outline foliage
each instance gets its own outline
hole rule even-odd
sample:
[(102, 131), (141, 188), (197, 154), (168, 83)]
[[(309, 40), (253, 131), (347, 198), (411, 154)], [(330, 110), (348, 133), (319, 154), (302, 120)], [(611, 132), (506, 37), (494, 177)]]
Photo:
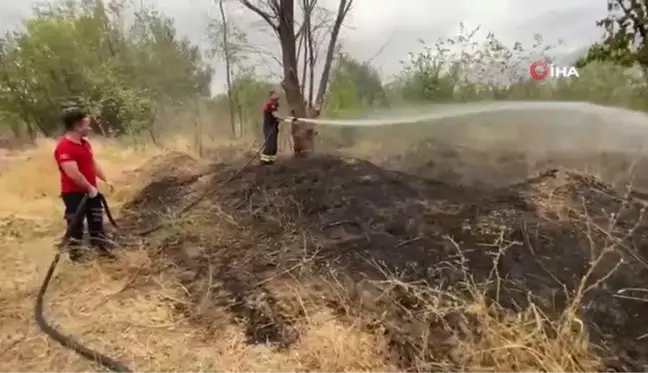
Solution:
[[(541, 36), (535, 34), (535, 42), (530, 48), (526, 48), (520, 43), (515, 43), (509, 47), (500, 42), (493, 33), (488, 33), (483, 41), (477, 41), (479, 28), (469, 30), (461, 23), (459, 34), (453, 38), (438, 39), (432, 47), (423, 43), (423, 52), (411, 53), (408, 60), (404, 62), (404, 70), (397, 79), (389, 84), (389, 94), (392, 100), (398, 100), (410, 103), (423, 102), (457, 102), (490, 99), (500, 99), (509, 98), (512, 92), (519, 91), (521, 87), (528, 86), (529, 76), (529, 64), (539, 58), (551, 60), (549, 53), (554, 48), (544, 44)], [(535, 84), (536, 88), (542, 84)]]
[[(227, 108), (232, 136), (237, 137), (243, 133), (243, 113), (238, 108), (236, 93), (233, 89), (233, 81), (245, 68), (245, 63), (247, 59), (246, 46), (248, 46), (247, 35), (239, 29), (237, 25), (231, 22), (226, 10), (224, 0), (219, 0), (218, 5), (220, 16), (220, 20), (212, 20), (208, 26), (208, 33), (212, 46), (211, 54), (221, 58), (224, 63), (226, 79), (227, 97)], [(239, 120), (237, 124), (237, 116)]]
[[(344, 117), (353, 116), (369, 109), (388, 105), (387, 96), (378, 70), (367, 62), (361, 62), (353, 58), (349, 54), (340, 53), (331, 72), (330, 88), (324, 109), (329, 117)], [(339, 137), (344, 140), (339, 144), (340, 146), (351, 145), (356, 139), (358, 135), (357, 129), (353, 127), (339, 128)]]
[(528, 70), (532, 61), (540, 59), (551, 61), (555, 46), (545, 44), (540, 36), (536, 34), (534, 43), (528, 48), (517, 42), (508, 47), (498, 40), (494, 34), (488, 33), (482, 41), (478, 41), (479, 29), (467, 30), (461, 25), (459, 35), (453, 38), (440, 39), (431, 46), (423, 44), (423, 50), (418, 53), (412, 53), (404, 64), (403, 72), (394, 80), (384, 85), (390, 105), (413, 105), (432, 102), (460, 102), (486, 100), (577, 100), (644, 110), (648, 110), (648, 103), (644, 99), (647, 87), (642, 71), (609, 62), (595, 62), (579, 69), (579, 77), (539, 82), (532, 80)]
[(349, 54), (343, 53), (338, 56), (331, 74), (330, 91), (326, 103), (326, 111), (342, 111), (362, 107), (380, 107), (387, 104), (387, 98), (380, 75), (377, 69), (366, 62), (361, 62), (353, 58)]
[[(273, 84), (263, 80), (250, 71), (240, 71), (233, 81), (231, 94), (235, 99), (237, 114), (242, 125), (242, 134), (253, 133), (260, 131), (260, 111), (264, 100), (266, 100), (271, 89), (275, 88)], [(219, 112), (227, 112), (228, 103), (226, 94), (219, 94), (213, 99), (219, 108)]]
[[(103, 119), (97, 129), (103, 132), (122, 133), (135, 133), (150, 129), (158, 105), (167, 101), (178, 101), (188, 97), (209, 95), (211, 71), (204, 63), (199, 49), (188, 41), (177, 37), (172, 20), (154, 10), (142, 9), (128, 13), (128, 7), (121, 3), (112, 2), (106, 7), (102, 2), (85, 1), (81, 2), (67, 2), (44, 11), (35, 11), (34, 17), (25, 22), (24, 30), (8, 33), (0, 42), (0, 111), (21, 119), (28, 133), (33, 136), (38, 132), (48, 135), (54, 135), (58, 129), (58, 114), (62, 107), (74, 105), (86, 108)], [(124, 26), (130, 16), (135, 21), (129, 26)]]
[[(229, 57), (238, 73), (250, 66), (250, 54), (256, 52), (252, 47), (247, 34), (236, 24), (230, 21), (223, 22), (222, 20), (211, 20), (208, 26), (207, 32), (211, 45), (210, 56), (218, 58), (219, 62), (224, 62)], [(227, 42), (224, 41), (223, 36), (227, 32)]]
[(644, 0), (608, 0), (608, 13), (606, 17), (598, 21), (596, 25), (604, 29), (604, 36), (601, 42), (593, 44), (589, 49), (587, 55), (578, 61), (578, 65), (582, 67), (593, 61), (610, 62), (628, 67), (638, 64), (646, 68), (648, 67), (648, 47), (646, 43), (648, 32), (646, 25), (648, 21), (648, 2)]
[[(278, 82), (271, 82), (255, 74), (253, 63), (260, 50), (252, 44), (240, 24), (213, 22), (207, 31), (212, 45), (210, 56), (218, 67), (227, 55), (232, 63), (231, 95), (235, 104), (231, 107), (225, 95), (208, 98), (212, 72), (197, 46), (177, 36), (172, 20), (152, 9), (131, 9), (125, 4), (114, 1), (105, 7), (102, 2), (84, 0), (51, 7), (46, 11), (35, 12), (22, 31), (8, 34), (0, 40), (0, 122), (14, 133), (33, 137), (40, 133), (52, 135), (57, 133), (59, 108), (69, 105), (81, 105), (93, 111), (101, 120), (97, 129), (119, 134), (153, 133), (152, 124), (160, 115), (165, 115), (164, 107), (192, 107), (193, 103), (211, 100), (207, 106), (217, 111), (218, 121), (236, 117), (242, 134), (258, 134), (260, 126), (260, 106), (271, 88), (278, 88)], [(410, 54), (396, 78), (386, 83), (377, 68), (342, 51), (334, 58), (323, 112), (326, 117), (360, 116), (379, 108), (418, 105), (433, 102), (460, 102), (486, 100), (581, 100), (648, 111), (648, 103), (645, 99), (648, 86), (642, 70), (631, 68), (641, 57), (640, 49), (634, 50), (627, 45), (633, 18), (627, 17), (609, 21), (628, 26), (627, 31), (607, 34), (603, 40), (590, 48), (589, 57), (581, 61), (579, 78), (537, 82), (530, 79), (528, 69), (531, 62), (541, 58), (550, 61), (555, 46), (545, 44), (539, 35), (530, 47), (517, 43), (506, 45), (490, 32), (481, 37), (479, 28), (469, 29), (461, 25), (457, 36), (421, 45), (421, 50)], [(350, 141), (356, 135), (349, 130), (341, 136)], [(228, 31), (228, 45), (223, 44), (225, 27)], [(636, 29), (632, 40), (639, 40)], [(614, 51), (615, 55), (601, 56)]]

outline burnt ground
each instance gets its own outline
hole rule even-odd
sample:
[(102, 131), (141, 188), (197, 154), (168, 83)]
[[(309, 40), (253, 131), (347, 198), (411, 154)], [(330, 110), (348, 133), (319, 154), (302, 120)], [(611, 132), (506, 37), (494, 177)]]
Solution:
[[(573, 311), (579, 317), (606, 370), (631, 371), (648, 370), (648, 344), (641, 339), (648, 331), (648, 304), (640, 298), (648, 275), (647, 223), (643, 213), (645, 204), (641, 192), (628, 192), (616, 176), (614, 187), (596, 177), (556, 166), (562, 163), (574, 167), (576, 159), (563, 155), (530, 166), (521, 154), (500, 155), (498, 163), (482, 164), (480, 171), (501, 182), (469, 182), (449, 161), (458, 154), (436, 152), (437, 163), (410, 163), (410, 172), (399, 172), (358, 159), (321, 155), (299, 160), (287, 159), (272, 167), (251, 166), (239, 172), (245, 162), (197, 166), (191, 158), (177, 154), (147, 166), (155, 178), (126, 208), (121, 224), (129, 235), (171, 220), (170, 226), (145, 238), (156, 253), (172, 259), (185, 286), (201, 305), (201, 313), (189, 306), (178, 305), (178, 311), (194, 316), (208, 330), (217, 330), (216, 309), (227, 309), (234, 319), (246, 325), (249, 343), (271, 343), (286, 349), (300, 337), (294, 321), (303, 316), (304, 307), (295, 307), (296, 301), (277, 291), (285, 281), (297, 281), (319, 296), (305, 301), (328, 307), (341, 316), (362, 313), (366, 330), (385, 335), (390, 341), (393, 357), (404, 370), (462, 370), (461, 358), (450, 353), (455, 339), (479, 339), (482, 332), (470, 312), (459, 312), (462, 303), (457, 297), (473, 298), (476, 289), (486, 296), (494, 314), (506, 316), (525, 311), (531, 303), (551, 319), (560, 320)], [(205, 199), (181, 217), (174, 215), (199, 195)], [(429, 304), (447, 304), (452, 306), (431, 311)], [(439, 368), (434, 361), (451, 362)], [(205, 294), (209, 294), (209, 306), (205, 306)], [(623, 166), (633, 162), (618, 160)], [(390, 160), (392, 168), (398, 160)]]

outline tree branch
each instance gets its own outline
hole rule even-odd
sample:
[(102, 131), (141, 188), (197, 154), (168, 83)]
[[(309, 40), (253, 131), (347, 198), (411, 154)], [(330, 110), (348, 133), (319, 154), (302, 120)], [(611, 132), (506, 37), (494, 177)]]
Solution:
[[(258, 7), (252, 4), (250, 0), (239, 0), (241, 3), (243, 5), (254, 12), (258, 15), (276, 32), (278, 32), (278, 24), (274, 20), (275, 17), (266, 12), (262, 10)], [(276, 8), (278, 8), (278, 5), (275, 0), (271, 1), (271, 6), (274, 5), (273, 9), (276, 13)]]
[(354, 0), (340, 0), (337, 15), (333, 26), (325, 59), (325, 63), (321, 77), (320, 82), (315, 100), (317, 105), (321, 105), (324, 99), (326, 92), (331, 68), (332, 62), (335, 52), (338, 36), (344, 20), (351, 8)]

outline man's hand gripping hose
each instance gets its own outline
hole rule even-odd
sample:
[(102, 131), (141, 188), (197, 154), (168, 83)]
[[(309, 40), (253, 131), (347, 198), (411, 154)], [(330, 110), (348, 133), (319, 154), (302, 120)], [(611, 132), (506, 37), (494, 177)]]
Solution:
[[(68, 227), (59, 245), (58, 250), (52, 261), (37, 295), (35, 307), (35, 320), (41, 330), (63, 346), (76, 352), (80, 355), (90, 360), (100, 364), (111, 371), (120, 372), (132, 372), (132, 370), (122, 363), (99, 352), (86, 347), (70, 336), (66, 336), (52, 326), (47, 323), (44, 313), (44, 298), (52, 278), (54, 272), (59, 262), (62, 253), (69, 243), (71, 233), (71, 229), (75, 224), (79, 224), (85, 213), (89, 196), (87, 194), (82, 200), (73, 218), (72, 222)], [(117, 226), (105, 198), (102, 194), (96, 194), (95, 198), (100, 198), (109, 221), (116, 229)]]
[[(72, 227), (80, 221), (84, 216), (89, 196), (86, 195), (81, 202), (76, 212), (72, 222), (66, 231), (58, 247), (59, 248), (51, 263), (37, 296), (35, 308), (35, 318), (39, 328), (53, 339), (65, 347), (74, 351), (87, 359), (97, 363), (114, 372), (132, 372), (132, 370), (124, 364), (99, 352), (86, 347), (70, 336), (66, 336), (52, 326), (47, 323), (45, 319), (43, 306), (44, 298), (63, 251), (68, 245), (71, 233), (70, 227)], [(179, 214), (184, 214), (196, 206), (203, 200), (216, 192), (223, 186), (232, 181), (252, 164), (260, 155), (266, 145), (267, 139), (246, 164), (235, 172), (235, 173), (215, 187), (208, 190), (199, 196), (193, 201), (180, 210)], [(117, 229), (117, 225), (111, 213), (108, 205), (103, 195), (98, 193), (96, 198), (100, 198), (109, 221)], [(136, 235), (142, 237), (146, 236), (164, 227), (164, 223), (137, 233)]]

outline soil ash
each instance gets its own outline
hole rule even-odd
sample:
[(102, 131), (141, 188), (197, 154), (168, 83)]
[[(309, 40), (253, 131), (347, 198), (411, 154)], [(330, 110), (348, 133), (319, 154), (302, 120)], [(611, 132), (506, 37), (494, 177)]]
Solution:
[[(251, 166), (220, 188), (244, 163), (201, 165), (187, 156), (174, 154), (145, 166), (154, 178), (126, 208), (120, 223), (129, 231), (138, 231), (172, 218), (174, 223), (149, 238), (157, 257), (171, 260), (196, 306), (178, 305), (178, 310), (190, 315), (207, 330), (215, 333), (224, 308), (233, 319), (246, 320), (249, 343), (271, 343), (286, 349), (300, 337), (294, 321), (304, 316), (304, 302), (327, 307), (341, 316), (362, 315), (367, 330), (387, 336), (394, 357), (405, 370), (439, 370), (431, 363), (440, 357), (452, 362), (451, 350), (458, 340), (477, 339), (486, 331), (469, 308), (476, 290), (482, 291), (492, 317), (504, 317), (527, 311), (531, 303), (546, 316), (559, 321), (576, 296), (582, 298), (575, 310), (589, 337), (599, 347), (606, 370), (647, 370), (648, 346), (640, 340), (648, 330), (648, 305), (641, 292), (648, 274), (646, 239), (648, 233), (642, 198), (628, 193), (623, 195), (594, 177), (557, 168), (548, 169), (527, 180), (504, 187), (459, 186), (389, 170), (362, 160), (322, 155), (305, 159), (285, 160), (273, 167)], [(278, 288), (295, 281), (318, 297), (292, 299)], [(213, 193), (181, 218), (172, 216), (197, 196), (211, 189)], [(421, 345), (427, 345), (427, 352), (421, 354)]]

